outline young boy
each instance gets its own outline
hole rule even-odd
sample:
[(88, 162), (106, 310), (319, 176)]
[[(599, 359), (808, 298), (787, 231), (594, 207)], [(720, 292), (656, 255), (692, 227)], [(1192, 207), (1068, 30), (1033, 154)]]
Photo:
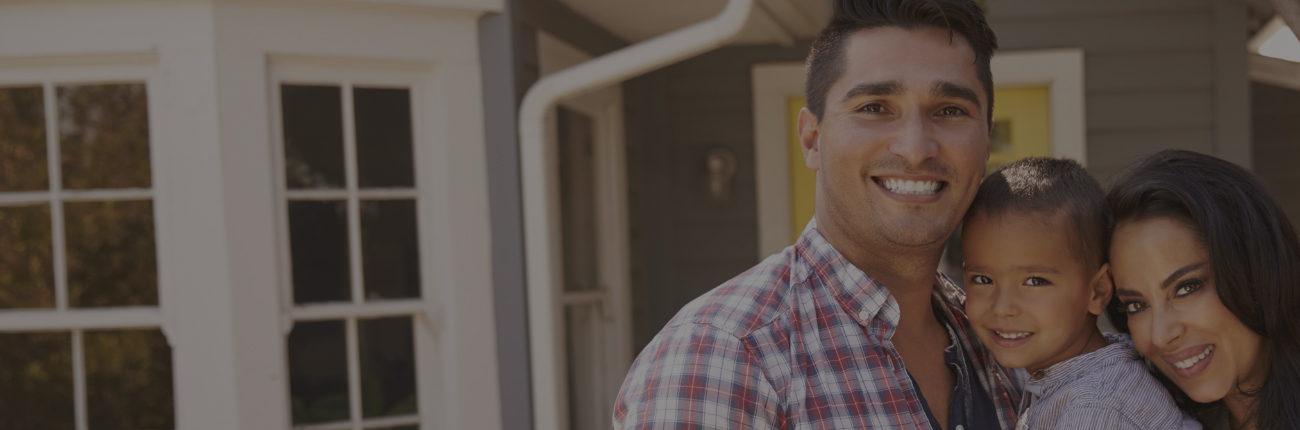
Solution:
[(1200, 429), (1200, 425), (1177, 409), (1172, 397), (1148, 371), (1127, 335), (1102, 334), (1096, 324), (1113, 291), (1106, 261), (1108, 208), (1101, 186), (1076, 162), (1062, 159), (1028, 158), (1012, 163), (992, 174), (982, 183), (965, 219), (962, 239), (965, 262), (966, 310), (978, 337), (1003, 367), (1026, 369), (1030, 373), (1021, 403), (1017, 429)]

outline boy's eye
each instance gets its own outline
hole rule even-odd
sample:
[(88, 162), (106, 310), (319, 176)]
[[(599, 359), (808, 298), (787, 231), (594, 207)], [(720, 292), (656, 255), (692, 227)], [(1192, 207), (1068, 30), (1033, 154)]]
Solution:
[(1038, 277), (1030, 277), (1025, 281), (1025, 285), (1032, 286), (1038, 286), (1047, 285), (1051, 283), (1044, 278)]
[(1190, 280), (1179, 284), (1175, 291), (1175, 297), (1182, 297), (1198, 291), (1203, 285), (1201, 281), (1197, 280)]
[(980, 275), (976, 275), (971, 277), (971, 282), (974, 284), (992, 284), (992, 280), (986, 276)]
[(864, 112), (874, 113), (878, 113), (883, 112), (883, 105), (879, 103), (869, 103), (860, 110)]
[(1146, 304), (1142, 302), (1138, 301), (1130, 301), (1125, 303), (1125, 310), (1127, 314), (1134, 314), (1143, 310), (1146, 308)]

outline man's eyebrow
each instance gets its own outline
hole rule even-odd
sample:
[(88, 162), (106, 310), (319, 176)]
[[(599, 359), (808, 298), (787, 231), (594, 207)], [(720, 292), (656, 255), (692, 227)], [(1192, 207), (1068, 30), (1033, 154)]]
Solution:
[(895, 95), (901, 93), (902, 89), (901, 82), (894, 80), (887, 81), (857, 84), (848, 91), (843, 98), (843, 101), (847, 101), (857, 97), (865, 95), (870, 96), (878, 96)]
[(941, 98), (956, 98), (966, 100), (972, 103), (978, 108), (982, 108), (982, 105), (975, 90), (969, 87), (945, 81), (939, 81), (934, 84), (931, 91), (934, 96)]

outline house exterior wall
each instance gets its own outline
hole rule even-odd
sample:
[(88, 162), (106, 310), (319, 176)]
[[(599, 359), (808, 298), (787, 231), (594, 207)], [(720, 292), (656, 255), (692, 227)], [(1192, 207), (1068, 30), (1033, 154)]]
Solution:
[(1300, 223), (1300, 172), (1295, 167), (1296, 160), (1300, 160), (1300, 120), (1300, 91), (1256, 82), (1251, 84), (1252, 94), (1252, 129), (1254, 140), (1255, 173), (1263, 178), (1294, 224)]
[(1089, 171), (1107, 181), (1121, 168), (1144, 155), (1168, 148), (1181, 148), (1213, 154), (1250, 168), (1251, 160), (1246, 55), (1246, 6), (1226, 0), (992, 0), (987, 2), (989, 23), (997, 34), (1001, 50), (1043, 49), (1080, 46), (1085, 52), (1085, 82)]
[[(767, 46), (726, 47), (627, 81), (624, 85), (632, 255), (633, 350), (638, 353), (681, 307), (698, 296), (757, 263), (756, 185), (754, 159), (751, 68), (755, 63), (803, 61), (809, 46), (802, 44), (791, 47)], [(718, 147), (733, 152), (738, 166), (731, 201), (720, 204), (708, 201), (705, 177), (705, 153)]]
[(290, 56), (346, 63), (365, 68), (372, 64), (422, 64), (431, 70), (435, 147), (416, 150), (439, 158), (420, 161), (421, 201), (449, 203), (421, 213), (437, 246), (421, 250), (448, 270), (425, 274), (441, 291), (429, 313), (438, 339), (437, 370), (419, 375), (437, 382), (437, 392), (420, 392), (420, 408), (433, 428), (501, 428), (494, 335), (483, 118), (477, 26), (480, 15), (501, 8), (501, 0), (412, 0), (406, 1), (262, 2), (224, 1), (19, 2), (0, 4), (0, 75), (33, 67), (62, 66), (92, 68), (128, 57), (148, 68), (153, 181), (162, 328), (172, 348), (177, 428), (194, 429), (270, 429), (290, 427), (285, 344), (288, 322), (282, 289), (277, 223), (273, 154), (271, 58)]

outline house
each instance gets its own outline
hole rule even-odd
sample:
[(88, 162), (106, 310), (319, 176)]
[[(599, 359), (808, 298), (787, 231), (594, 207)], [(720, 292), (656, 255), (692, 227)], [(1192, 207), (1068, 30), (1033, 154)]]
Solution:
[[(810, 40), (830, 16), (826, 0), (110, 0), (0, 1), (0, 394), (0, 426), (7, 428), (360, 429), (583, 429), (608, 427), (612, 399), (632, 358), (683, 304), (788, 244), (810, 215), (810, 177), (790, 149), (790, 117), (802, 104), (802, 64)], [(993, 63), (999, 102), (993, 164), (1034, 154), (1076, 157), (1104, 181), (1137, 157), (1165, 148), (1197, 149), (1253, 168), (1269, 182), (1293, 216), (1300, 212), (1300, 175), (1287, 163), (1299, 154), (1300, 64), (1258, 54), (1268, 39), (1284, 32), (1267, 0), (986, 0), (988, 15), (1002, 46)]]

